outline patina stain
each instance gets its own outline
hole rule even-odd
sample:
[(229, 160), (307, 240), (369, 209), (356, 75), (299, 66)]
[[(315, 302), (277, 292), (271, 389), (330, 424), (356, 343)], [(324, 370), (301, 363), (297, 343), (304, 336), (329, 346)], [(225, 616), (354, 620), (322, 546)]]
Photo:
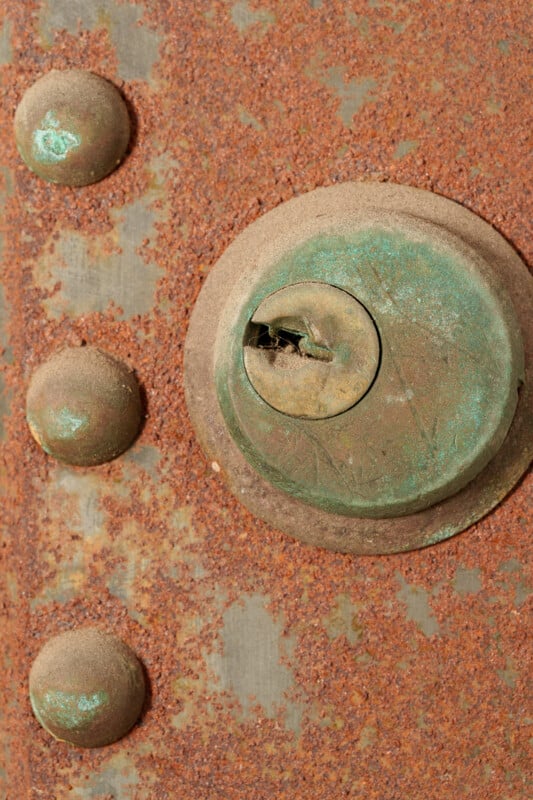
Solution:
[(57, 690), (45, 692), (42, 697), (31, 695), (32, 708), (40, 723), (45, 727), (47, 718), (52, 720), (54, 724), (67, 730), (76, 729), (91, 723), (97, 716), (104, 706), (109, 705), (109, 696), (106, 692), (100, 691), (95, 692), (90, 695), (65, 692)]
[(81, 137), (74, 132), (60, 128), (60, 123), (53, 111), (49, 111), (42, 120), (39, 127), (33, 133), (33, 145), (32, 152), (34, 159), (44, 164), (54, 164), (67, 158), (69, 151), (76, 149), (81, 145)]

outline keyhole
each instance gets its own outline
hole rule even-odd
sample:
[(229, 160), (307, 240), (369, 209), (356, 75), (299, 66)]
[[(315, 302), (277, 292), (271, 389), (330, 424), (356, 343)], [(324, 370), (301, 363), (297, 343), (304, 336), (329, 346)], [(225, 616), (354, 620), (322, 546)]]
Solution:
[(292, 356), (326, 362), (332, 362), (334, 355), (325, 346), (317, 344), (308, 331), (309, 326), (303, 323), (301, 332), (275, 323), (267, 324), (250, 322), (247, 331), (244, 342), (245, 346), (250, 346), (263, 351), (271, 351), (265, 355), (270, 356), (269, 362), (274, 364), (277, 355)]
[(245, 341), (245, 345), (254, 347), (265, 350), (270, 350), (305, 354), (300, 351), (300, 344), (303, 334), (287, 330), (282, 328), (276, 329), (269, 325), (263, 324), (250, 323)]
[(371, 316), (357, 299), (343, 290), (327, 284), (310, 282), (290, 285), (267, 296), (258, 307), (245, 328), (243, 340), (244, 365), (249, 381), (259, 396), (275, 409), (290, 416), (312, 419), (323, 419), (343, 412), (362, 399), (374, 381), (379, 366), (380, 354), (379, 336)]

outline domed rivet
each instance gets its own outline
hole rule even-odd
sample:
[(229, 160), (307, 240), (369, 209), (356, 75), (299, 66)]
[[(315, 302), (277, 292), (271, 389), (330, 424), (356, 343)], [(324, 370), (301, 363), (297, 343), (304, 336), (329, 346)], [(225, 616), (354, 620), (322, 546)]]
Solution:
[(17, 147), (26, 165), (39, 176), (50, 182), (72, 186), (81, 186), (97, 182), (110, 173), (124, 157), (130, 138), (130, 121), (125, 102), (118, 91), (110, 82), (88, 71), (76, 70), (52, 70), (34, 83), (25, 93), (15, 113), (14, 125)]
[(395, 185), (357, 183), (316, 190), (267, 213), (239, 235), (208, 276), (192, 314), (185, 350), (185, 387), (189, 413), (209, 460), (219, 465), (237, 497), (267, 522), (309, 543), (347, 552), (388, 553), (429, 545), (463, 530), (498, 504), (527, 468), (533, 453), (533, 330), (530, 311), (533, 304), (533, 280), (515, 252), (488, 224), (454, 202), (425, 191)]
[(54, 738), (79, 747), (93, 748), (107, 745), (123, 737), (137, 721), (144, 703), (146, 690), (143, 669), (134, 652), (117, 637), (94, 628), (81, 628), (58, 635), (47, 642), (37, 656), (30, 671), (29, 688), (32, 709), (38, 721)]
[(72, 465), (89, 466), (100, 464), (115, 458), (129, 447), (139, 431), (142, 415), (142, 406), (138, 382), (133, 372), (125, 365), (110, 355), (96, 348), (87, 346), (65, 349), (55, 354), (36, 369), (30, 381), (26, 404), (26, 416), (33, 437), (48, 454), (61, 461)]

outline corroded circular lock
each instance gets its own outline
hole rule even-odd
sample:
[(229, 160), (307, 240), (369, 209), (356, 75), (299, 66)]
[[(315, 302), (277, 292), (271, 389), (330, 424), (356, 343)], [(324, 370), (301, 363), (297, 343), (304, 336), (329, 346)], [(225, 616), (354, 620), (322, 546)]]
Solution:
[(99, 181), (116, 168), (125, 154), (130, 137), (130, 120), (126, 105), (117, 89), (107, 80), (90, 72), (81, 70), (52, 70), (34, 83), (25, 93), (17, 109), (14, 122), (16, 143), (23, 160), (31, 170), (47, 181), (72, 186), (82, 186)]
[(117, 637), (94, 628), (82, 628), (63, 633), (49, 640), (39, 653), (32, 666), (29, 679), (30, 698), (33, 711), (40, 724), (55, 738), (80, 747), (100, 747), (118, 740), (128, 732), (138, 719), (144, 702), (146, 688), (142, 666), (133, 651)]
[(243, 232), (218, 262), (204, 287), (192, 317), (186, 348), (186, 384), (189, 410), (203, 446), (223, 470), (233, 491), (247, 506), (274, 525), (306, 541), (342, 551), (380, 553), (405, 550), (439, 541), (467, 527), (503, 498), (530, 463), (533, 448), (532, 383), (524, 362), (531, 369), (532, 331), (529, 312), (533, 300), (532, 279), (510, 246), (487, 224), (453, 202), (424, 191), (392, 185), (348, 184), (311, 193), (267, 214)]

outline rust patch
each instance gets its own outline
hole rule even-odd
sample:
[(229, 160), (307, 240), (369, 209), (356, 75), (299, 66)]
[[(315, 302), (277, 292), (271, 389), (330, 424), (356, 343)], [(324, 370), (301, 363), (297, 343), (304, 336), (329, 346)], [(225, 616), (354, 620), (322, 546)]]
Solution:
[(117, 54), (119, 74), (125, 80), (150, 80), (153, 67), (157, 60), (161, 38), (160, 34), (143, 24), (145, 6), (141, 4), (119, 4), (111, 0), (99, 0), (95, 2), (87, 3), (82, 0), (47, 0), (41, 6), (40, 29), (44, 46), (48, 48), (52, 47), (60, 31), (66, 30), (75, 36), (82, 29), (92, 30), (102, 28), (107, 30)]
[[(288, 703), (287, 693), (294, 687), (294, 678), (289, 668), (281, 663), (282, 651), (282, 623), (274, 620), (264, 607), (269, 598), (253, 595), (244, 599), (244, 603), (234, 603), (224, 612), (222, 635), (223, 648), (220, 654), (215, 652), (208, 657), (208, 664), (218, 677), (221, 689), (235, 694), (241, 704), (245, 717), (253, 716), (253, 710), (257, 704), (262, 707), (268, 718), (276, 717), (280, 706), (286, 706), (286, 726), (299, 732), (302, 709), (292, 703)], [(290, 643), (284, 642), (285, 651)]]
[(150, 210), (150, 198), (142, 199), (128, 205), (112, 216), (115, 226), (111, 237), (105, 236), (88, 239), (76, 232), (61, 231), (54, 234), (47, 255), (36, 264), (34, 272), (36, 283), (46, 291), (48, 296), (43, 302), (48, 317), (58, 319), (64, 314), (73, 317), (93, 311), (105, 312), (109, 307), (116, 309), (116, 313), (126, 319), (136, 315), (149, 313), (153, 308), (156, 285), (162, 274), (160, 267), (151, 261), (146, 262), (139, 253), (142, 243), (154, 233), (155, 214)]
[[(2, 362), (6, 364), (12, 362), (12, 355), (9, 346), (8, 326), (9, 312), (2, 285), (0, 283), (0, 351)], [(5, 383), (5, 379), (1, 370), (0, 373), (0, 439), (4, 439), (5, 435), (4, 426), (4, 418), (9, 412), (10, 396)], [(0, 259), (2, 250), (2, 241), (0, 237)]]

